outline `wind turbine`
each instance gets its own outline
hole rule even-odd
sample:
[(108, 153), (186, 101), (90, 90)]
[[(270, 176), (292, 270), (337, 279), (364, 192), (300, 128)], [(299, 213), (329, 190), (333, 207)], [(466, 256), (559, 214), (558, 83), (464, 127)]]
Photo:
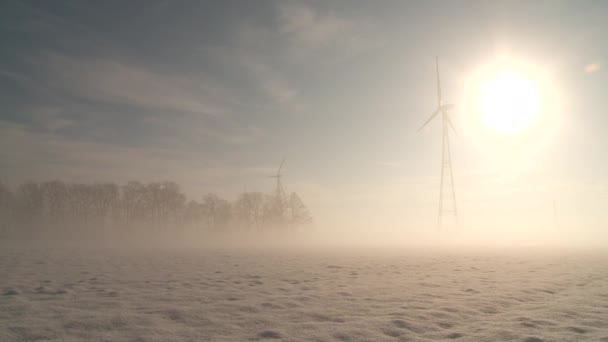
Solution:
[(286, 195), (282, 185), (281, 178), (282, 180), (282, 175), (281, 171), (284, 164), (286, 158), (284, 157), (281, 162), (279, 167), (277, 170), (276, 174), (274, 174), (267, 177), (274, 178), (276, 178), (276, 182), (275, 197), (280, 210), (282, 214), (283, 213), (285, 208), (286, 199)]
[(442, 98), (438, 60), (436, 56), (436, 71), (437, 93), (437, 108), (417, 131), (418, 132), (441, 113), (442, 125), (442, 152), (441, 175), (438, 214), (438, 228), (441, 229), (443, 216), (446, 214), (452, 214), (456, 223), (458, 216), (454, 185), (449, 138), (449, 129), (451, 128), (455, 134), (456, 131), (448, 113), (454, 106), (453, 104), (444, 104)]

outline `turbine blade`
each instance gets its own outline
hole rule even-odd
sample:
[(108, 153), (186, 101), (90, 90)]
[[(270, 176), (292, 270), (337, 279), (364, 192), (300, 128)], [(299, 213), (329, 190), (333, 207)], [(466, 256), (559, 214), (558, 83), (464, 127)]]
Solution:
[(457, 137), (458, 135), (458, 134), (453, 123), (450, 118), (446, 113), (445, 118), (447, 121), (452, 130)]
[(441, 104), (442, 98), (441, 89), (440, 78), (438, 61), (438, 57), (436, 55), (436, 68), (437, 86), (438, 105), (439, 107)]
[(426, 125), (440, 113), (440, 109), (439, 106), (436, 110), (424, 123), (416, 132), (418, 132), (423, 129)]

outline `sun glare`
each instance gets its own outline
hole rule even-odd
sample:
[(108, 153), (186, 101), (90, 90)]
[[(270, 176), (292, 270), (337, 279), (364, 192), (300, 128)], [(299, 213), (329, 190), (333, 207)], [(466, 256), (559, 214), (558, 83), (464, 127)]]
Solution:
[(563, 96), (558, 96), (558, 83), (549, 67), (540, 60), (534, 61), (507, 55), (492, 59), (471, 72), (467, 78), (460, 101), (463, 115), (461, 124), (464, 135), (469, 140), (490, 159), (495, 161), (504, 172), (515, 173), (529, 165), (533, 165), (538, 155), (555, 137), (561, 122), (561, 108), (564, 103)]
[(478, 108), (480, 119), (484, 126), (499, 134), (512, 135), (516, 134), (526, 129), (538, 116), (540, 107), (540, 96), (537, 87), (533, 81), (519, 74), (508, 71), (501, 71), (491, 78), (479, 88), (479, 97)]
[(499, 146), (504, 146), (510, 149), (521, 147), (525, 149), (543, 144), (555, 130), (558, 124), (560, 108), (555, 81), (546, 67), (541, 64), (504, 55), (493, 60), (475, 70), (467, 79), (462, 97), (463, 108), (466, 118), (463, 122), (466, 135), (475, 140), (480, 147), (486, 147), (493, 146), (494, 151)]

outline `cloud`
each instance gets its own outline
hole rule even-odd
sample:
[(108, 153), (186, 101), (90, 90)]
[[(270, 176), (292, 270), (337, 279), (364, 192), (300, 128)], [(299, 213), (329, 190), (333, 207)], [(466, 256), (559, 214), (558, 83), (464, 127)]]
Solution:
[(196, 113), (211, 116), (220, 116), (225, 114), (225, 109), (203, 99), (205, 94), (196, 91), (197, 87), (195, 81), (182, 77), (171, 75), (164, 75), (160, 73), (148, 70), (142, 67), (111, 60), (97, 59), (80, 59), (68, 56), (55, 54), (48, 54), (48, 79), (51, 87), (62, 89), (70, 94), (92, 100), (120, 104), (125, 104), (140, 107)]
[(21, 82), (25, 82), (28, 80), (24, 76), (18, 73), (12, 72), (14, 71), (2, 70), (0, 68), (0, 75), (11, 79), (15, 81)]
[(288, 2), (290, 3), (283, 3), (280, 7), (280, 32), (294, 36), (297, 39), (311, 46), (327, 46), (332, 44), (346, 32), (351, 29), (351, 23), (344, 19), (328, 13), (322, 13), (300, 3)]
[(299, 97), (301, 93), (293, 77), (301, 71), (298, 67), (307, 67), (311, 65), (331, 63), (341, 61), (373, 46), (377, 46), (378, 39), (370, 40), (368, 36), (368, 25), (362, 22), (355, 22), (349, 19), (302, 3), (288, 2), (280, 2), (277, 7), (277, 15), (276, 22), (264, 24), (245, 22), (236, 29), (236, 38), (233, 45), (218, 47), (205, 47), (205, 52), (212, 52), (217, 58), (242, 67), (256, 83), (256, 87), (272, 100), (272, 104), (289, 105), (291, 109), (297, 109), (304, 105)]
[(282, 2), (279, 6), (278, 30), (285, 40), (289, 57), (294, 61), (310, 63), (311, 58), (321, 63), (339, 63), (358, 55), (363, 52), (379, 48), (386, 43), (378, 32), (375, 32), (374, 27), (368, 18), (354, 17), (343, 14), (306, 5), (302, 2)]
[[(1, 120), (25, 124), (28, 130), (69, 135), (82, 141), (105, 141), (115, 144), (134, 142), (139, 145), (146, 144), (152, 147), (177, 147), (190, 149), (203, 143), (212, 144), (219, 149), (221, 145), (240, 145), (254, 142), (265, 134), (260, 123), (253, 120), (243, 120), (244, 110), (251, 110), (251, 106), (242, 103), (240, 89), (226, 86), (225, 82), (215, 82), (201, 74), (187, 75), (160, 71), (111, 59), (76, 57), (51, 53), (29, 59), (31, 69), (25, 74), (0, 70), (0, 75), (19, 82), (34, 92), (25, 103), (20, 103), (11, 110), (19, 115)], [(282, 92), (280, 82), (272, 86), (277, 95), (286, 100), (293, 96), (288, 89)], [(260, 73), (272, 71), (260, 68)]]
[(277, 103), (282, 104), (293, 102), (298, 94), (297, 90), (293, 88), (277, 70), (260, 61), (244, 55), (240, 60), (242, 66), (249, 70), (260, 83), (261, 87), (267, 95)]
[[(216, 45), (203, 46), (198, 49), (206, 56), (212, 56), (230, 69), (241, 69), (245, 72), (240, 76), (247, 85), (251, 84), (251, 88), (262, 93), (270, 101), (263, 102), (259, 107), (288, 106), (291, 111), (305, 107), (305, 99), (300, 98), (303, 93), (299, 87), (302, 81), (301, 72), (309, 72), (309, 68), (316, 65), (338, 63), (369, 49), (380, 46), (382, 40), (372, 36), (369, 23), (365, 20), (357, 20), (301, 3), (291, 2), (279, 2), (276, 8), (277, 12), (276, 21), (257, 22), (245, 21), (234, 27), (234, 40), (220, 46)], [(249, 103), (249, 108), (256, 105)]]
[(189, 151), (161, 148), (119, 146), (108, 143), (75, 141), (55, 134), (34, 132), (19, 124), (0, 122), (0, 166), (3, 170), (3, 180), (13, 184), (29, 180), (42, 180), (57, 179), (80, 182), (105, 181), (125, 182), (129, 180), (149, 181), (172, 180), (187, 186), (184, 190), (199, 197), (203, 192), (235, 193), (241, 190), (239, 179), (245, 175), (242, 170), (221, 159), (208, 156), (202, 156), (194, 151)]
[(62, 117), (62, 108), (55, 106), (39, 106), (33, 105), (24, 110), (25, 115), (29, 117), (32, 123), (37, 126), (48, 132), (56, 132), (72, 126), (76, 123), (72, 120)]
[(242, 107), (265, 111), (270, 107), (278, 105), (293, 105), (298, 99), (299, 91), (290, 81), (281, 67), (285, 61), (281, 55), (281, 47), (276, 45), (278, 41), (276, 34), (264, 27), (247, 23), (237, 29), (235, 41), (224, 46), (205, 46), (198, 49), (203, 55), (210, 56), (224, 68), (230, 72), (237, 70), (241, 71), (237, 76), (240, 83), (235, 88), (247, 91), (242, 98), (250, 98), (252, 94), (257, 96), (246, 103), (238, 103)]

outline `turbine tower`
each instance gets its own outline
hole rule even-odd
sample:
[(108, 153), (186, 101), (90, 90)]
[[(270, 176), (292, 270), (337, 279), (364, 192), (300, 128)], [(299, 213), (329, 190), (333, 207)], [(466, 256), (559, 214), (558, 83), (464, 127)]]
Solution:
[(454, 126), (447, 112), (453, 108), (453, 104), (444, 104), (442, 98), (438, 60), (436, 56), (436, 72), (437, 94), (437, 108), (417, 131), (418, 132), (437, 116), (441, 113), (442, 125), (442, 151), (441, 174), (440, 189), (438, 211), (438, 229), (441, 229), (444, 216), (448, 215), (452, 215), (457, 224), (458, 216), (454, 185), (449, 138), (449, 130), (450, 128), (456, 133)]

